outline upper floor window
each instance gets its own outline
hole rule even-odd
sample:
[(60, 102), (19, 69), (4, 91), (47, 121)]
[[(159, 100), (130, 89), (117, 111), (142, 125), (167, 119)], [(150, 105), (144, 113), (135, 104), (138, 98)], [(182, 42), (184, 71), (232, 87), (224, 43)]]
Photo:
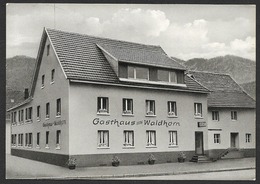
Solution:
[(173, 83), (177, 83), (177, 76), (176, 72), (172, 71), (162, 70), (163, 69), (158, 69), (157, 73), (158, 77), (157, 76), (159, 82), (160, 81)]
[(134, 132), (132, 131), (124, 131), (124, 144), (122, 145), (127, 146), (134, 146)]
[(177, 111), (176, 102), (174, 101), (168, 101), (168, 115), (171, 116), (177, 116)]
[(169, 131), (169, 146), (176, 146), (177, 144), (177, 131)]
[(39, 121), (40, 117), (40, 106), (37, 106), (37, 118)]
[(26, 108), (26, 114), (25, 119), (30, 121), (31, 119), (32, 121), (32, 116), (33, 110), (32, 112), (32, 107), (28, 107), (30, 108)]
[(156, 146), (156, 131), (146, 131), (147, 146)]
[(98, 113), (109, 113), (109, 101), (108, 97), (98, 97), (98, 106), (97, 104), (98, 110), (97, 108)]
[(220, 144), (220, 134), (214, 134), (214, 143)]
[(49, 55), (50, 49), (50, 44), (48, 44), (47, 47), (47, 57)]
[(39, 147), (40, 143), (40, 132), (38, 132), (37, 135), (36, 147)]
[(99, 130), (98, 133), (98, 147), (109, 147), (109, 131), (105, 130)]
[(219, 121), (219, 111), (212, 111), (212, 120), (217, 121)]
[(48, 146), (49, 142), (49, 131), (46, 131), (46, 144), (45, 142), (46, 146), (44, 147), (49, 148), (49, 144)]
[(55, 75), (55, 70), (54, 68), (51, 72), (51, 81), (53, 84)]
[(56, 116), (60, 116), (61, 114), (61, 99), (59, 99), (61, 98), (57, 99), (56, 104), (57, 108), (56, 106)]
[(17, 121), (17, 113), (16, 110), (13, 114), (14, 117), (13, 118), (14, 121), (13, 121), (16, 125)]
[(147, 80), (149, 79), (149, 69), (144, 67), (136, 66), (128, 66), (128, 78), (136, 79)]
[(12, 146), (16, 146), (17, 140), (17, 134), (12, 134), (11, 137), (11, 144)]
[(231, 111), (231, 120), (237, 120), (237, 111)]
[(251, 141), (251, 134), (247, 133), (246, 134), (246, 143), (250, 143)]
[(200, 103), (194, 103), (194, 115), (197, 117), (202, 117), (202, 104)]
[(155, 115), (155, 101), (153, 100), (146, 100), (146, 115)]
[(123, 114), (133, 114), (133, 100), (131, 99), (125, 99), (124, 97), (123, 102)]
[(49, 118), (50, 116), (50, 103), (46, 103), (46, 118)]
[(41, 87), (44, 87), (45, 79), (45, 75), (42, 75), (42, 83)]
[(28, 142), (28, 147), (32, 147), (33, 145), (33, 138), (32, 133), (29, 133)]

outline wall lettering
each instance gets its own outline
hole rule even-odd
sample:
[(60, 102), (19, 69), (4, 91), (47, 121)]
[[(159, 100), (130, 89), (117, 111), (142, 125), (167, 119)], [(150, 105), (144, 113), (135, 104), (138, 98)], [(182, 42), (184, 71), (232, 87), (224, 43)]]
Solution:
[(59, 125), (62, 126), (64, 124), (66, 124), (66, 120), (58, 120), (60, 121), (56, 121), (49, 123), (43, 123), (43, 127), (57, 126)]

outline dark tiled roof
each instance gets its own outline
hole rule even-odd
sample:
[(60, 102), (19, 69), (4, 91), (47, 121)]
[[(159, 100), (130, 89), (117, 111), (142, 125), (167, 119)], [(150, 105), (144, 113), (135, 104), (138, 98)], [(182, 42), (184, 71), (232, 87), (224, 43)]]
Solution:
[(252, 99), (249, 95), (245, 93), (241, 87), (232, 79), (230, 75), (225, 74), (221, 74), (206, 72), (189, 71), (189, 75), (190, 73), (194, 78), (196, 80), (212, 92), (209, 94), (208, 99), (208, 106), (211, 107), (232, 107), (251, 108), (255, 108), (255, 100)]
[(6, 109), (8, 109), (14, 106), (15, 106), (23, 101), (24, 101), (24, 92), (20, 91), (16, 91), (11, 89), (6, 89)]
[(154, 46), (154, 48), (150, 48), (145, 45), (141, 48), (131, 47), (122, 45), (113, 46), (105, 44), (99, 44), (102, 48), (113, 56), (118, 60), (121, 61), (139, 63), (148, 65), (164, 67), (171, 68), (186, 70), (184, 66), (181, 65), (166, 55), (162, 48), (158, 46)]
[[(141, 44), (122, 41), (96, 37), (50, 29), (46, 29), (52, 43), (63, 68), (68, 79), (83, 81), (94, 81), (110, 83), (128, 83), (120, 81), (99, 47), (100, 45), (107, 52), (115, 57), (116, 59), (131, 62), (137, 62), (141, 64), (156, 65), (158, 66), (176, 68), (184, 70), (185, 68), (167, 56), (160, 46), (148, 45)], [(190, 91), (208, 92), (209, 91), (189, 77), (185, 77), (187, 84), (187, 88), (172, 86), (163, 86), (166, 88), (181, 88)], [(163, 87), (161, 85), (129, 83), (129, 85), (157, 86)]]

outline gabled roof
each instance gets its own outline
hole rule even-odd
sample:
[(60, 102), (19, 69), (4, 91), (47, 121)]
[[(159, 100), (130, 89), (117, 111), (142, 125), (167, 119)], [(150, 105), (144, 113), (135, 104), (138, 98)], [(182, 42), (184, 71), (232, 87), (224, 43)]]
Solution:
[(226, 107), (247, 108), (255, 108), (255, 100), (254, 100), (245, 92), (243, 90), (235, 81), (230, 75), (226, 74), (215, 73), (207, 72), (190, 71), (187, 73), (191, 74), (194, 78), (196, 80), (211, 91), (213, 91), (209, 94), (208, 99), (208, 106), (211, 107)]

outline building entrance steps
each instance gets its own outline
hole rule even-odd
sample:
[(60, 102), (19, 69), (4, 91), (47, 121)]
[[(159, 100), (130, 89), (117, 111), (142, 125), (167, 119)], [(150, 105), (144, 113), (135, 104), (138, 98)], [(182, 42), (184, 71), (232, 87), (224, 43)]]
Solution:
[(211, 160), (205, 155), (194, 155), (190, 161), (191, 162), (212, 162), (212, 160)]

